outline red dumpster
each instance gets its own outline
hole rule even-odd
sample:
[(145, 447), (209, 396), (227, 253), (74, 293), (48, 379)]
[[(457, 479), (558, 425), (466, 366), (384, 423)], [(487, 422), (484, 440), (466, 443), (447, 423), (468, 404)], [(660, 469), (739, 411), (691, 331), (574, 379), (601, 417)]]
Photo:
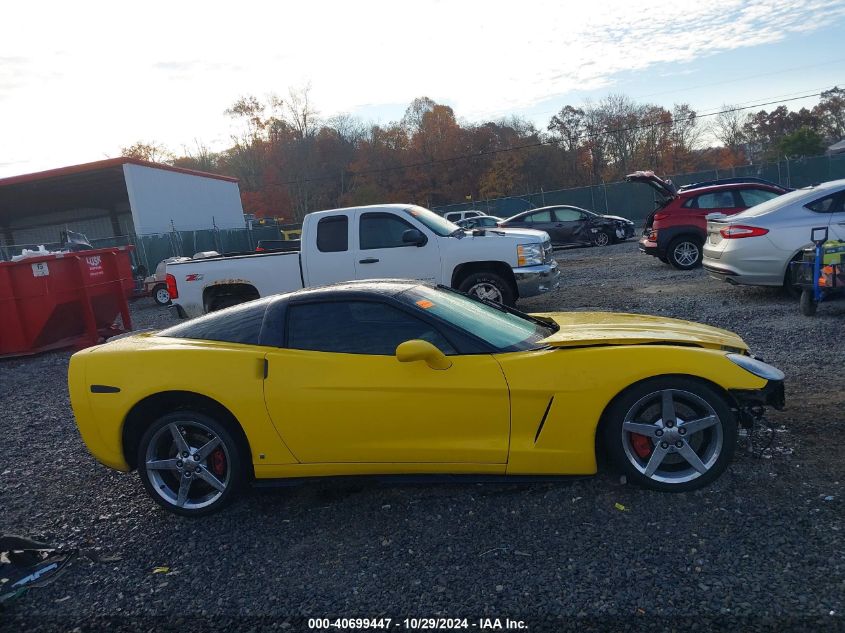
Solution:
[[(131, 246), (126, 246), (31, 257), (15, 262), (0, 262), (0, 357), (25, 355), (66, 347), (85, 347), (96, 344), (109, 337), (132, 329), (127, 300), (134, 286), (129, 253)], [(122, 329), (114, 325), (119, 314), (122, 321)]]

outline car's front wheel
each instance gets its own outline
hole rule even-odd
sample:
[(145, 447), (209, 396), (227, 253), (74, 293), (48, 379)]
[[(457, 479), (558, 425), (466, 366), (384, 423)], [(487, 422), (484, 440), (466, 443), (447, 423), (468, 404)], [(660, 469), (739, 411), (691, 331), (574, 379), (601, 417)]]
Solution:
[(163, 416), (151, 425), (140, 439), (137, 455), (138, 471), (145, 489), (156, 502), (172, 512), (187, 516), (205, 515), (219, 510), (232, 500), (246, 479), (245, 458), (239, 445), (226, 425), (202, 413), (190, 411), (177, 411)]
[(735, 416), (723, 397), (707, 384), (693, 379), (680, 377), (652, 379), (639, 383), (622, 394), (609, 409), (603, 425), (603, 439), (612, 463), (632, 482), (651, 489), (666, 491), (687, 491), (707, 485), (723, 472), (732, 458), (736, 444), (737, 428)]
[(608, 232), (603, 230), (600, 230), (593, 234), (593, 245), (598, 246), (606, 246), (613, 243), (613, 239)]

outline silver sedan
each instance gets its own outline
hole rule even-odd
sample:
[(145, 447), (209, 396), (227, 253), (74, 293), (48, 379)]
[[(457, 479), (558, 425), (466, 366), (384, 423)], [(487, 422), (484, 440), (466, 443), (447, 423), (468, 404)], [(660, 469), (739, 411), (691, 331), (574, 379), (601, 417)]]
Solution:
[(845, 179), (823, 183), (788, 193), (729, 217), (709, 216), (707, 224), (707, 237), (703, 252), (703, 266), (712, 277), (734, 284), (777, 286), (788, 283), (789, 263), (800, 256), (802, 249), (811, 244), (811, 229), (818, 227), (827, 227), (830, 240), (845, 240)]

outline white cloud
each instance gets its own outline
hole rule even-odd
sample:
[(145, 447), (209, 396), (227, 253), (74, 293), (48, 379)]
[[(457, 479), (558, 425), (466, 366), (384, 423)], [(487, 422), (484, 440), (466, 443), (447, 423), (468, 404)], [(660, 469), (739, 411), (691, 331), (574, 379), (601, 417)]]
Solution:
[(33, 169), (68, 162), (99, 159), (138, 139), (156, 140), (178, 149), (198, 138), (219, 146), (227, 141), (228, 124), (221, 112), (241, 94), (286, 93), (288, 86), (312, 82), (314, 100), (325, 115), (366, 105), (405, 103), (422, 94), (452, 104), (462, 117), (474, 119), (517, 111), (571, 91), (608, 86), (617, 72), (642, 70), (659, 63), (688, 61), (718, 52), (778, 41), (793, 33), (816, 29), (845, 15), (845, 1), (807, 0), (798, 4), (772, 0), (653, 0), (647, 4), (616, 0), (583, 3), (537, 0), (522, 3), (421, 0), (411, 3), (382, 0), (351, 2), (181, 2), (150, 0), (143, 3), (88, 2), (84, 3), (42, 2), (17, 3), (4, 9), (5, 33), (0, 45), (0, 113), (7, 124), (0, 150), (0, 175), (22, 171), (2, 164), (25, 159)]

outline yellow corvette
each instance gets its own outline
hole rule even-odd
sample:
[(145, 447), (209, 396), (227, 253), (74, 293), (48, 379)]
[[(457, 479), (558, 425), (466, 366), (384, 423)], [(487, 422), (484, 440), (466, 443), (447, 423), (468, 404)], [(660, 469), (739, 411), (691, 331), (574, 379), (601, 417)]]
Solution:
[(74, 354), (69, 367), (70, 395), (79, 430), (90, 451), (103, 464), (122, 471), (137, 469), (150, 496), (163, 506), (182, 515), (206, 514), (222, 507), (250, 480), (372, 474), (471, 474), (475, 476), (564, 475), (596, 473), (596, 447), (603, 446), (613, 464), (636, 483), (659, 490), (687, 490), (708, 484), (726, 468), (735, 447), (738, 424), (751, 425), (764, 405), (783, 406), (783, 373), (751, 356), (743, 340), (729, 331), (668, 318), (612, 313), (554, 313), (530, 315), (417, 282), (391, 280), (355, 282), (273, 296), (194, 319), (155, 333), (140, 333)]

